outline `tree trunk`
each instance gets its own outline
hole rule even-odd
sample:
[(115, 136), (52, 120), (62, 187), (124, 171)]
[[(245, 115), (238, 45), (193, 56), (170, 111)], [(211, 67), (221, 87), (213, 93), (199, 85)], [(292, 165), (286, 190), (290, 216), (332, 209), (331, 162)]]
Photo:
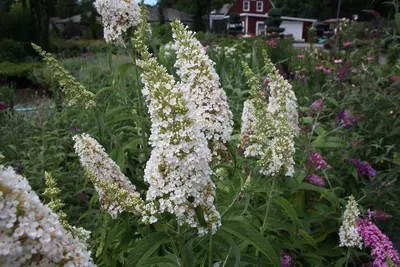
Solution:
[(46, 0), (31, 0), (30, 2), (32, 26), (35, 32), (34, 42), (45, 50), (48, 50), (49, 46), (49, 16), (47, 10), (48, 8)]

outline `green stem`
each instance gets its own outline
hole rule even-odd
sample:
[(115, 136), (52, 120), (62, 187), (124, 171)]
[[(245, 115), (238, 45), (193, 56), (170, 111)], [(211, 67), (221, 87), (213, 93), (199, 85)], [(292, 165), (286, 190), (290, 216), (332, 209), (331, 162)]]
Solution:
[(350, 254), (350, 248), (348, 248), (346, 259), (346, 262), (345, 267), (349, 266), (348, 265), (348, 262)]
[(182, 235), (182, 228), (178, 223), (178, 234), (179, 250), (180, 250), (179, 252), (181, 256), (181, 266), (186, 267), (186, 262), (184, 256), (184, 246), (185, 244), (184, 239)]
[(208, 264), (209, 262), (208, 266), (211, 267), (213, 266), (213, 242), (212, 235), (210, 235), (209, 246), (209, 255)]
[(329, 179), (325, 172), (325, 170), (323, 170), (323, 172), (324, 176), (328, 183), (330, 187), (333, 194), (334, 194), (334, 191)]

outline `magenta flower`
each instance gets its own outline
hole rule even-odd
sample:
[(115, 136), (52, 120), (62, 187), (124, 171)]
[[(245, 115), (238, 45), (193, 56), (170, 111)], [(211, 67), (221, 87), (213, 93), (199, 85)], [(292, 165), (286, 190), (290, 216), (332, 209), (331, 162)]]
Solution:
[(305, 179), (306, 182), (316, 186), (322, 187), (326, 184), (324, 179), (319, 176), (315, 174), (312, 174), (308, 175)]
[(316, 171), (317, 170), (326, 170), (332, 167), (326, 163), (326, 162), (321, 155), (316, 152), (311, 152), (308, 164), (306, 164), (310, 167), (314, 167)]
[(339, 64), (343, 62), (343, 60), (341, 59), (336, 59), (333, 61), (335, 64)]
[(304, 58), (306, 56), (303, 54), (297, 54), (297, 58)]
[(392, 215), (389, 214), (383, 211), (378, 211), (380, 210), (374, 211), (370, 211), (372, 210), (368, 209), (368, 219), (371, 221), (385, 221), (390, 219), (391, 217), (392, 219)]
[(264, 79), (263, 83), (264, 85), (268, 85), (269, 84), (269, 80), (267, 78), (265, 79)]
[(348, 47), (352, 45), (352, 42), (350, 41), (346, 41), (342, 43), (343, 48), (344, 47)]
[(331, 69), (327, 67), (328, 68), (324, 68), (323, 71), (323, 72), (328, 73), (332, 72), (332, 69)]
[(351, 67), (352, 63), (351, 61), (348, 61), (343, 65), (344, 66), (337, 71), (337, 75), (340, 81), (344, 81), (346, 78), (349, 71)]
[(354, 165), (357, 169), (358, 174), (367, 176), (372, 177), (376, 176), (376, 172), (367, 162), (358, 160), (359, 159), (349, 159), (350, 163)]
[(317, 112), (322, 112), (323, 108), (324, 100), (324, 98), (321, 98), (317, 100), (312, 103), (310, 107), (312, 111)]
[(316, 66), (316, 70), (324, 70), (325, 68), (325, 67), (321, 65), (317, 65), (319, 66)]
[(295, 259), (292, 255), (292, 254), (284, 250), (281, 250), (280, 266), (283, 267), (295, 267), (296, 265)]
[(336, 124), (340, 125), (343, 128), (347, 128), (356, 127), (360, 119), (364, 117), (364, 115), (360, 114), (352, 116), (349, 116), (349, 115), (348, 111), (344, 110), (337, 113)]
[(276, 48), (277, 46), (277, 42), (276, 44), (275, 39), (272, 39), (268, 41), (267, 44), (273, 48)]
[(373, 267), (386, 267), (388, 266), (386, 258), (389, 258), (393, 262), (394, 266), (400, 266), (400, 259), (397, 250), (393, 246), (393, 244), (386, 235), (382, 233), (378, 227), (373, 223), (367, 219), (359, 219), (357, 222), (357, 227), (358, 231), (364, 242), (364, 246), (371, 248), (371, 255), (373, 259)]
[(9, 105), (5, 102), (0, 102), (0, 110), (2, 110), (7, 109)]
[(390, 79), (393, 83), (394, 82), (398, 81), (399, 77), (397, 76), (391, 76)]
[(369, 61), (373, 61), (375, 58), (372, 56), (368, 56), (367, 59)]

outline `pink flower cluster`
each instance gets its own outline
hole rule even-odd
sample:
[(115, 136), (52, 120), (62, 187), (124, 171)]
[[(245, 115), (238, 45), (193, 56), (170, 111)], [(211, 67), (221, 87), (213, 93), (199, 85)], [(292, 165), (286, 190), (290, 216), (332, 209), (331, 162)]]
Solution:
[(277, 46), (276, 39), (271, 39), (269, 40), (268, 40), (267, 44), (273, 48), (276, 48)]
[(330, 168), (331, 168), (331, 166), (327, 164), (327, 163), (323, 158), (321, 155), (316, 152), (311, 152), (308, 164), (306, 164), (310, 167), (314, 167), (316, 171), (317, 170), (326, 170)]
[(332, 69), (328, 68), (330, 67), (325, 67), (321, 65), (319, 65), (314, 69), (322, 71), (326, 73), (328, 73), (332, 72)]
[(306, 177), (305, 181), (313, 185), (321, 187), (325, 186), (325, 184), (326, 184), (324, 179), (319, 176), (315, 174), (311, 174)]
[(280, 266), (283, 267), (295, 267), (296, 265), (295, 258), (288, 252), (284, 250), (281, 250)]
[(397, 250), (393, 246), (393, 244), (386, 235), (382, 233), (378, 227), (373, 223), (367, 219), (358, 219), (357, 222), (357, 227), (358, 231), (364, 242), (364, 247), (370, 247), (371, 251), (371, 255), (374, 259), (373, 264), (374, 267), (385, 267), (389, 266), (387, 258), (395, 265), (392, 266), (400, 266), (400, 259)]
[(389, 214), (383, 211), (378, 210), (376, 211), (371, 211), (369, 208), (368, 210), (368, 219), (371, 221), (385, 221), (390, 219), (391, 217), (392, 219), (392, 215)]
[(322, 112), (323, 108), (324, 100), (324, 98), (321, 98), (317, 100), (312, 103), (310, 107), (312, 111), (317, 112)]

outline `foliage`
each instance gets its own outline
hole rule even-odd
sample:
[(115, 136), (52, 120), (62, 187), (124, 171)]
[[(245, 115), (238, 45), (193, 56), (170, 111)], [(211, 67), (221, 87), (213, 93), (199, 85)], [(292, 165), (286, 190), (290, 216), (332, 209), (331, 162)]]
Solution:
[(0, 79), (1, 81), (12, 82), (18, 82), (32, 79), (32, 74), (35, 67), (39, 67), (41, 63), (15, 63), (4, 61), (5, 62), (0, 62)]
[[(399, 158), (398, 138), (400, 133), (399, 85), (400, 65), (395, 62), (390, 66), (376, 64), (380, 54), (372, 44), (361, 50), (344, 53), (307, 52), (294, 49), (287, 40), (278, 40), (273, 43), (260, 38), (238, 39), (219, 38), (209, 43), (208, 55), (216, 63), (215, 68), (226, 93), (235, 122), (233, 140), (229, 143), (227, 155), (231, 160), (213, 167), (213, 180), (217, 187), (216, 204), (222, 218), (222, 228), (213, 236), (198, 237), (190, 228), (178, 226), (174, 219), (166, 214), (157, 225), (144, 226), (137, 217), (125, 214), (114, 220), (101, 211), (97, 195), (85, 176), (73, 151), (72, 136), (84, 131), (95, 137), (143, 196), (149, 187), (144, 181), (144, 167), (150, 155), (148, 139), (150, 132), (150, 120), (140, 91), (143, 87), (139, 80), (140, 70), (130, 62), (131, 50), (116, 49), (88, 57), (77, 57), (61, 60), (60, 64), (95, 95), (96, 108), (85, 111), (78, 108), (65, 108), (59, 112), (42, 110), (32, 115), (0, 111), (0, 150), (5, 157), (4, 164), (11, 165), (28, 177), (33, 188), (43, 194), (44, 171), (49, 171), (60, 186), (62, 199), (71, 224), (93, 230), (90, 242), (97, 266), (211, 266), (220, 262), (222, 266), (279, 266), (279, 256), (283, 250), (293, 255), (298, 266), (362, 266), (371, 260), (367, 250), (340, 248), (338, 233), (347, 197), (353, 195), (359, 206), (362, 218), (366, 217), (367, 209), (386, 211), (394, 217), (388, 221), (378, 223), (380, 229), (395, 241), (399, 228)], [(254, 73), (260, 88), (265, 88), (262, 54), (265, 48), (274, 63), (280, 62), (298, 100), (301, 132), (296, 141), (294, 178), (260, 176), (253, 167), (257, 159), (245, 158), (240, 151), (240, 131), (243, 102), (250, 96), (241, 62), (246, 61)], [(376, 171), (376, 175), (371, 177), (359, 173), (349, 160), (353, 158), (368, 162)], [(331, 167), (325, 170), (318, 169), (309, 164), (311, 152), (318, 152)], [(175, 76), (174, 56), (160, 55), (159, 61)], [(359, 121), (343, 126), (344, 119), (336, 119), (342, 110), (348, 110), (348, 119), (358, 115)], [(314, 185), (307, 180), (310, 174), (320, 176), (326, 183), (325, 188)], [(323, 97), (321, 109), (310, 108), (311, 103)], [(47, 73), (46, 80), (52, 82), (51, 70), (45, 68), (40, 70)]]

